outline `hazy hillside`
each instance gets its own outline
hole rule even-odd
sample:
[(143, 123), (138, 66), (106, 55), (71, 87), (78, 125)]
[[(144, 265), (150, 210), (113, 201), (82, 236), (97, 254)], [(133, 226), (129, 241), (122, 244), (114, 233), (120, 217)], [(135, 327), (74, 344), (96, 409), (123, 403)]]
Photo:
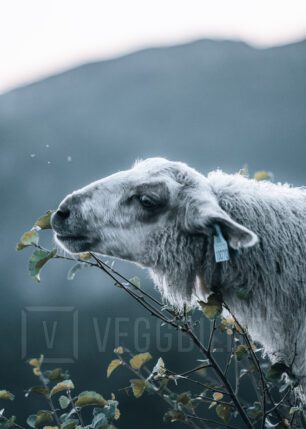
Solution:
[[(98, 353), (91, 318), (99, 316), (103, 325), (106, 317), (120, 316), (136, 318), (141, 313), (132, 305), (128, 306), (120, 291), (112, 292), (112, 287), (101, 287), (101, 275), (82, 273), (73, 285), (65, 280), (65, 267), (58, 269), (47, 268), (43, 283), (39, 286), (32, 284), (26, 273), (26, 255), (16, 255), (14, 245), (19, 235), (32, 224), (33, 219), (46, 210), (55, 207), (66, 193), (115, 170), (129, 167), (135, 158), (159, 155), (188, 162), (204, 172), (217, 167), (233, 172), (248, 162), (251, 172), (259, 168), (273, 170), (277, 180), (285, 180), (299, 185), (306, 184), (305, 162), (306, 158), (306, 41), (277, 48), (257, 50), (243, 43), (203, 40), (186, 45), (146, 50), (112, 60), (88, 64), (16, 90), (0, 96), (0, 183), (2, 207), (0, 232), (2, 253), (0, 263), (2, 296), (1, 301), (0, 322), (10, 329), (0, 330), (0, 338), (3, 348), (0, 363), (12, 362), (17, 377), (13, 379), (0, 367), (0, 377), (3, 388), (22, 389), (19, 384), (24, 366), (21, 358), (20, 331), (21, 310), (34, 305), (72, 305), (80, 311), (79, 360), (71, 368), (72, 373), (80, 374), (80, 382), (89, 381), (85, 388), (112, 391), (105, 379), (104, 369), (110, 358), (114, 344), (110, 344), (105, 355)], [(128, 427), (140, 428), (140, 416), (124, 416)], [(28, 353), (44, 351), (38, 341), (30, 340)], [(151, 419), (152, 428), (158, 426), (159, 418), (153, 408)], [(119, 376), (116, 381), (119, 388), (124, 384)], [(137, 272), (132, 268), (125, 268), (132, 272)]]

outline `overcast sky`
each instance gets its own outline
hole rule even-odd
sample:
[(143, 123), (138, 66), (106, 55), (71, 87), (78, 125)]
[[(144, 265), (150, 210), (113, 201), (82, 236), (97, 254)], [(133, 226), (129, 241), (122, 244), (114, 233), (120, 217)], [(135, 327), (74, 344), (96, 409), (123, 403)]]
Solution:
[(300, 0), (151, 0), (25, 0), (7, 0), (2, 2), (0, 10), (0, 93), (18, 85), (23, 84), (87, 61), (112, 57), (133, 50), (149, 46), (179, 43), (199, 38), (209, 37), (241, 39), (259, 47), (286, 43), (306, 38), (306, 0)]

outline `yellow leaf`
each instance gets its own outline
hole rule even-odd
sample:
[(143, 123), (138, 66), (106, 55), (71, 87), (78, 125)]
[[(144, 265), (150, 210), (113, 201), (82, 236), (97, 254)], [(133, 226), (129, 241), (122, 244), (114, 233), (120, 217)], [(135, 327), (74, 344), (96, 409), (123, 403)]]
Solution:
[(123, 354), (124, 352), (124, 348), (121, 346), (118, 347), (114, 349), (114, 353), (119, 354)]
[(192, 398), (189, 392), (182, 392), (182, 393), (178, 395), (176, 400), (177, 402), (178, 403), (183, 404), (185, 406), (191, 405), (192, 404), (191, 401)]
[(15, 396), (10, 392), (6, 390), (0, 390), (0, 399), (9, 400), (14, 400)]
[(135, 397), (136, 398), (137, 398), (141, 397), (145, 390), (146, 386), (146, 384), (144, 380), (138, 379), (134, 379), (130, 380), (132, 390)]
[(37, 231), (33, 230), (32, 230), (25, 232), (21, 237), (19, 241), (16, 246), (16, 250), (21, 250), (26, 247), (30, 246), (33, 244), (38, 244), (39, 238)]
[(44, 357), (45, 356), (41, 355), (40, 358), (33, 358), (28, 361), (29, 365), (33, 366), (34, 367), (40, 367), (43, 361)]
[(115, 359), (111, 361), (107, 369), (107, 378), (109, 378), (113, 371), (122, 364), (122, 361), (119, 359)]
[(225, 404), (218, 404), (216, 407), (216, 412), (219, 418), (220, 417), (226, 424), (230, 420), (231, 414), (231, 408), (229, 405)]
[(56, 384), (51, 390), (50, 395), (51, 396), (62, 391), (65, 391), (74, 389), (74, 385), (72, 381), (70, 380), (66, 380)]
[(254, 179), (258, 181), (266, 180), (270, 180), (271, 178), (271, 173), (270, 173), (266, 171), (257, 171), (254, 175)]
[(229, 326), (233, 326), (235, 323), (235, 321), (233, 317), (231, 316), (229, 316), (225, 318), (222, 320), (222, 324), (223, 323)]
[(130, 365), (131, 365), (133, 369), (137, 369), (137, 370), (141, 368), (143, 364), (144, 364), (153, 358), (149, 352), (144, 352), (146, 353), (141, 353), (136, 355), (132, 358), (130, 360)]
[(78, 255), (79, 259), (84, 260), (82, 261), (87, 261), (91, 259), (91, 254), (88, 252), (85, 252), (81, 253)]
[(248, 353), (248, 349), (246, 345), (240, 344), (242, 345), (238, 345), (235, 350), (235, 354), (238, 361), (242, 360)]
[(105, 406), (108, 402), (99, 393), (92, 391), (84, 391), (78, 395), (78, 398), (75, 404), (77, 407), (81, 407), (90, 405), (94, 405)]
[(41, 229), (51, 229), (51, 224), (50, 222), (52, 213), (54, 212), (53, 210), (49, 210), (43, 215), (35, 222), (35, 226), (39, 227)]
[(117, 420), (119, 419), (121, 414), (119, 409), (117, 407), (115, 411), (114, 419)]
[(34, 375), (39, 376), (42, 374), (40, 368), (39, 367), (35, 367), (34, 369), (33, 367), (33, 371)]
[(215, 392), (213, 395), (214, 400), (217, 401), (221, 400), (222, 399), (224, 395), (220, 392)]
[(199, 303), (205, 316), (210, 320), (214, 319), (221, 314), (222, 310), (222, 303), (219, 298), (216, 294), (212, 294), (208, 296), (207, 302), (199, 301)]
[(45, 410), (41, 410), (37, 412), (37, 413), (35, 421), (35, 426), (38, 427), (42, 426), (45, 423), (52, 423), (53, 421), (53, 419), (52, 412)]

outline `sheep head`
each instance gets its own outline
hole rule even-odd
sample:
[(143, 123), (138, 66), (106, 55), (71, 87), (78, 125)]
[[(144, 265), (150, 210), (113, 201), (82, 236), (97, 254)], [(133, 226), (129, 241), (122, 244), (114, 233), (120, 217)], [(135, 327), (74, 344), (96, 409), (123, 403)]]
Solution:
[(219, 225), (230, 246), (235, 249), (253, 246), (258, 239), (253, 232), (236, 222), (221, 208), (209, 182), (205, 177), (185, 164), (160, 158), (151, 158), (144, 161), (136, 162), (132, 169), (117, 173), (92, 183), (87, 186), (68, 195), (60, 204), (52, 219), (52, 224), (57, 242), (68, 252), (75, 253), (90, 251), (131, 261), (151, 269), (159, 286), (177, 301), (174, 295), (184, 299), (190, 299), (198, 264), (202, 263), (203, 249), (208, 237), (213, 236), (215, 223)]

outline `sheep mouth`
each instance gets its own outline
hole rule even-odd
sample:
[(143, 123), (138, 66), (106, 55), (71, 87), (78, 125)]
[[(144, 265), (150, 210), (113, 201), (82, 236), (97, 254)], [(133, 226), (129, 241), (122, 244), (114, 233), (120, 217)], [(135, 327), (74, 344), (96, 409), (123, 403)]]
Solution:
[(55, 235), (56, 241), (62, 248), (70, 253), (76, 253), (85, 252), (93, 250), (94, 245), (95, 241), (91, 239), (87, 236), (81, 235), (67, 235), (57, 234)]
[(72, 235), (68, 235), (56, 234), (56, 238), (60, 241), (62, 242), (73, 241), (81, 241), (88, 240), (88, 238), (84, 236), (80, 235), (76, 236)]

